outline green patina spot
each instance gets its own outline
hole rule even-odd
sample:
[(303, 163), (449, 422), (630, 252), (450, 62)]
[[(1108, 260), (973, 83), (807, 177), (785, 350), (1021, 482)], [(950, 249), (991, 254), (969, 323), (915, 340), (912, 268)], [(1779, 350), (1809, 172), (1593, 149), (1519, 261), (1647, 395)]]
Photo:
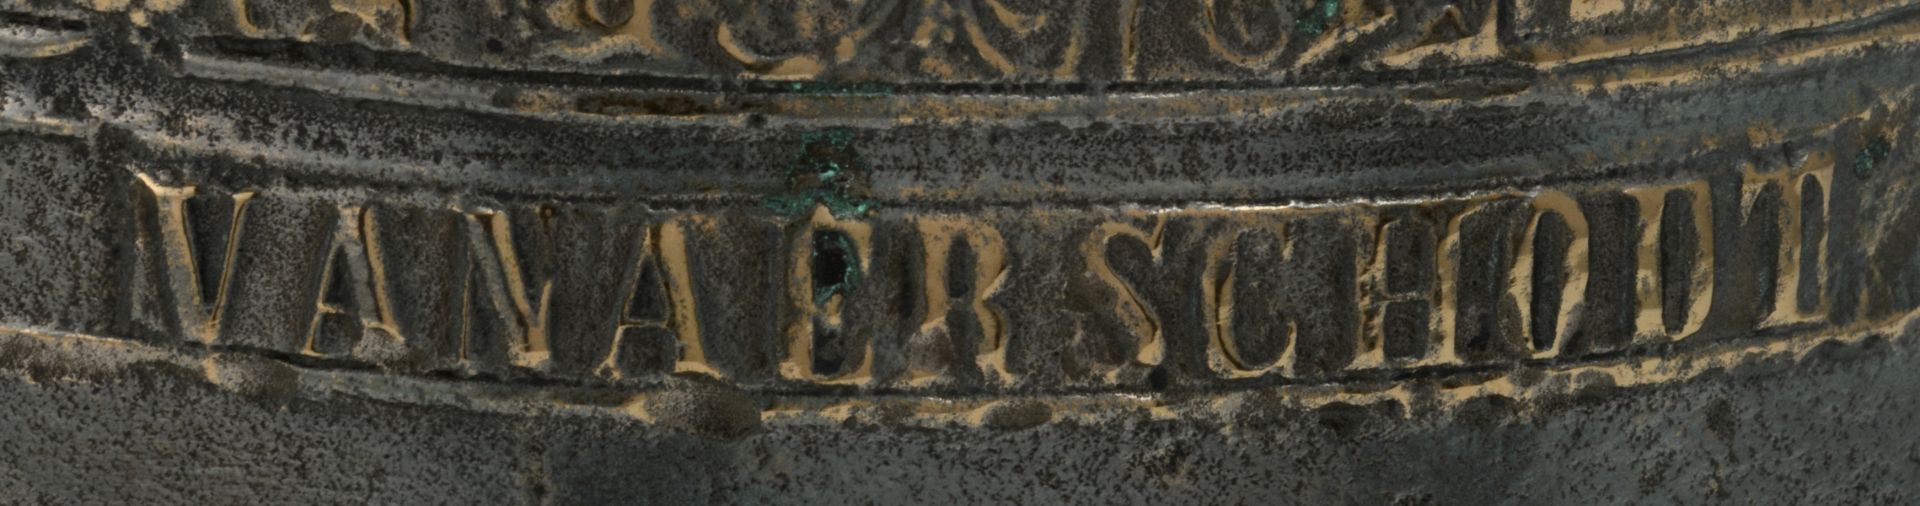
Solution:
[(1323, 32), (1338, 14), (1340, 6), (1340, 0), (1321, 0), (1318, 4), (1308, 10), (1296, 22), (1295, 31), (1305, 34), (1317, 35)]
[(1878, 137), (1868, 141), (1866, 146), (1856, 155), (1853, 168), (1857, 177), (1864, 178), (1872, 172), (1876, 165), (1883, 163), (1890, 154), (1892, 149), (1891, 142), (1883, 137)]
[(816, 205), (825, 206), (834, 216), (844, 218), (866, 214), (874, 208), (875, 203), (863, 197), (867, 192), (868, 165), (853, 146), (855, 135), (854, 130), (842, 128), (803, 133), (801, 152), (790, 161), (786, 169), (788, 192), (766, 198), (763, 205), (781, 215), (796, 216), (807, 214)]
[(813, 248), (810, 258), (814, 299), (816, 305), (824, 305), (836, 294), (847, 295), (860, 278), (858, 253), (851, 237), (842, 232), (830, 230), (820, 230), (813, 233)]

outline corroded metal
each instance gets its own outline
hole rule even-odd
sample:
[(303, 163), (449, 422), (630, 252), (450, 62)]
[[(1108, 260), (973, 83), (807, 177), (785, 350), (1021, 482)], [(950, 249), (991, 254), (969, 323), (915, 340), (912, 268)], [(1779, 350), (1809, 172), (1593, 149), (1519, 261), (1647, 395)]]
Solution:
[(0, 0), (0, 390), (11, 410), (0, 417), (0, 498), (23, 501), (304, 502), (936, 502), (1287, 502), (1913, 501), (1920, 448), (1910, 436), (1920, 279), (1920, 197), (1913, 151), (1920, 5), (1899, 1), (1585, 1), (1189, 0), (746, 2), (651, 0), (511, 1)]

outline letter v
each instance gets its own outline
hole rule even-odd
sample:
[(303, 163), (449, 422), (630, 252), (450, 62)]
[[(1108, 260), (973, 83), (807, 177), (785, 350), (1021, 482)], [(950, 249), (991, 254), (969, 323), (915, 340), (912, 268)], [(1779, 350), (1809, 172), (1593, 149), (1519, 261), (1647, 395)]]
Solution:
[(177, 319), (181, 333), (203, 343), (212, 343), (218, 336), (222, 313), (226, 305), (236, 256), (238, 241), (248, 203), (254, 195), (251, 191), (234, 193), (231, 223), (223, 240), (225, 249), (211, 304), (207, 302), (198, 259), (195, 253), (186, 205), (196, 192), (193, 186), (164, 186), (143, 173), (139, 178), (154, 197), (159, 239), (165, 265), (168, 292), (175, 306)]

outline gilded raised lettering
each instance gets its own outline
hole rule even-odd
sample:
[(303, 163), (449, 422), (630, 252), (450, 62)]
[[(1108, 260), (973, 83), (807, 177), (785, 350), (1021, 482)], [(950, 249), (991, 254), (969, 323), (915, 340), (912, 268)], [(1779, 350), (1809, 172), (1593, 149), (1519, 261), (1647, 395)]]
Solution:
[(781, 375), (789, 379), (831, 384), (863, 384), (872, 380), (873, 348), (871, 341), (863, 343), (858, 363), (838, 374), (821, 374), (815, 367), (815, 348), (822, 335), (837, 335), (845, 326), (844, 308), (848, 292), (870, 271), (872, 251), (872, 226), (853, 219), (837, 219), (825, 206), (817, 207), (806, 223), (798, 229), (789, 253), (790, 267), (787, 290), (790, 314), (784, 327), (786, 356), (780, 362)]
[[(1518, 244), (1514, 263), (1510, 270), (1508, 293), (1515, 301), (1524, 335), (1517, 336), (1521, 349), (1529, 350), (1535, 358), (1558, 356), (1575, 321), (1575, 308), (1584, 300), (1588, 282), (1588, 222), (1578, 203), (1569, 194), (1553, 191), (1543, 191), (1533, 196), (1526, 230)], [(1560, 268), (1564, 274), (1552, 328), (1535, 328), (1536, 321), (1534, 310), (1536, 277), (1535, 250), (1540, 239), (1540, 227), (1549, 215), (1558, 216), (1571, 236)]]
[[(473, 284), (472, 273), (478, 273), (483, 280), (485, 298), (496, 310), (507, 333), (509, 356), (514, 365), (525, 367), (543, 366), (550, 358), (548, 331), (549, 304), (553, 287), (549, 280), (530, 280), (522, 265), (514, 243), (511, 225), (505, 213), (491, 210), (462, 212), (468, 233), (470, 253), (477, 262), (470, 274), (466, 283)], [(463, 350), (467, 350), (470, 335), (463, 337)], [(471, 307), (469, 303), (466, 310), (470, 317)], [(470, 285), (464, 292), (472, 293)]]
[[(321, 267), (313, 314), (300, 353), (308, 355), (326, 355), (317, 346), (324, 320), (331, 315), (352, 315), (363, 330), (361, 341), (377, 335), (387, 341), (369, 349), (394, 350), (399, 347), (383, 345), (404, 343), (404, 338), (393, 312), (388, 292), (385, 265), (377, 240), (377, 226), (370, 211), (363, 207), (349, 206), (340, 209), (338, 224)], [(344, 287), (336, 284), (337, 279), (346, 282)]]
[(239, 240), (248, 204), (255, 193), (239, 192), (233, 194), (230, 223), (222, 239), (224, 252), (210, 302), (203, 282), (201, 257), (194, 247), (190, 216), (186, 208), (188, 203), (197, 193), (194, 186), (169, 186), (159, 183), (146, 174), (139, 174), (138, 178), (150, 192), (155, 202), (159, 242), (162, 249), (168, 289), (182, 333), (203, 343), (211, 343), (218, 339), (222, 314), (227, 305)]
[[(622, 344), (629, 333), (642, 329), (662, 329), (673, 333), (678, 342), (678, 357), (673, 370), (680, 373), (691, 372), (718, 377), (723, 376), (708, 363), (701, 340), (687, 253), (684, 227), (676, 221), (668, 221), (648, 228), (639, 240), (639, 256), (622, 286), (631, 287), (624, 300), (609, 353), (597, 370), (600, 374), (618, 379), (624, 373), (618, 361)], [(665, 307), (659, 318), (635, 318), (636, 306), (642, 299), (665, 302)], [(657, 282), (643, 286), (644, 272), (658, 272)], [(642, 291), (652, 291), (643, 297)]]
[[(1081, 246), (1081, 251), (1091, 273), (1114, 293), (1113, 314), (1135, 339), (1134, 363), (1150, 366), (1159, 365), (1166, 358), (1160, 320), (1132, 283), (1116, 273), (1108, 259), (1109, 243), (1123, 239), (1138, 241), (1146, 246), (1154, 263), (1158, 264), (1162, 259), (1165, 216), (1156, 216), (1155, 225), (1150, 232), (1132, 224), (1120, 222), (1109, 222), (1098, 225)], [(1116, 368), (1109, 371), (1109, 379), (1120, 370)]]
[[(1818, 156), (1800, 167), (1787, 168), (1768, 174), (1747, 174), (1744, 183), (1747, 199), (1755, 199), (1769, 184), (1779, 189), (1780, 207), (1777, 216), (1780, 239), (1774, 267), (1773, 308), (1763, 321), (1762, 326), (1777, 326), (1819, 321), (1827, 316), (1829, 302), (1823, 287), (1826, 276), (1828, 241), (1826, 218), (1830, 206), (1833, 166), (1831, 158)], [(1745, 211), (1750, 215), (1755, 204), (1749, 202)]]
[[(923, 296), (923, 317), (913, 342), (926, 342), (954, 338), (949, 319), (953, 306), (947, 275), (951, 253), (957, 241), (964, 241), (974, 253), (971, 293), (967, 302), (980, 330), (974, 359), (982, 374), (1003, 383), (1009, 383), (1014, 379), (1006, 364), (1006, 343), (1009, 331), (1004, 311), (991, 299), (1007, 278), (1009, 270), (1005, 242), (996, 230), (982, 222), (964, 217), (920, 217), (916, 221), (924, 249)], [(919, 384), (938, 378), (943, 364), (931, 364), (910, 358), (909, 382)]]
[(1274, 264), (1266, 268), (1274, 268), (1292, 258), (1293, 242), (1289, 236), (1285, 220), (1291, 213), (1284, 211), (1264, 212), (1254, 211), (1262, 216), (1249, 220), (1246, 226), (1215, 239), (1207, 246), (1202, 288), (1202, 308), (1209, 336), (1208, 363), (1215, 372), (1229, 378), (1242, 378), (1262, 376), (1276, 371), (1291, 376), (1299, 335), (1297, 322), (1290, 318), (1284, 320), (1286, 345), (1276, 358), (1262, 365), (1246, 357), (1235, 331), (1236, 310), (1235, 295), (1240, 270), (1234, 247), (1254, 231), (1266, 232), (1280, 243)]
[[(1713, 239), (1709, 189), (1706, 180), (1687, 183), (1633, 188), (1626, 193), (1638, 202), (1640, 235), (1636, 283), (1639, 305), (1636, 321), (1636, 340), (1680, 340), (1700, 330), (1704, 324), (1713, 298)], [(1671, 193), (1681, 195), (1688, 201), (1694, 242), (1692, 259), (1663, 258), (1662, 246), (1690, 238), (1671, 234), (1665, 218), (1670, 211), (1667, 201)], [(1685, 308), (1676, 319), (1680, 324), (1672, 327), (1667, 324), (1663, 283), (1685, 283)], [(1662, 271), (1664, 262), (1688, 261), (1690, 274), (1681, 279), (1668, 279)]]

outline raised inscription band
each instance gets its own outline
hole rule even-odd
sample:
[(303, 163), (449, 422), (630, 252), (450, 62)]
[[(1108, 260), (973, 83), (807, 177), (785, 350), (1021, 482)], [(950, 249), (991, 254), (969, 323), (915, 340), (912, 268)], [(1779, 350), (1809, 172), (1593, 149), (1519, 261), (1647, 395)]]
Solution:
[[(1898, 295), (1831, 272), (1913, 239), (1892, 226), (1901, 218), (1834, 204), (1873, 201), (1861, 180), (1874, 160), (1808, 150), (1778, 167), (1738, 166), (1707, 179), (1627, 185), (1570, 185), (1421, 199), (1271, 205), (981, 207), (963, 212), (899, 209), (852, 210), (812, 201), (803, 206), (686, 210), (663, 206), (524, 201), (381, 202), (339, 197), (329, 190), (196, 186), (164, 171), (131, 170), (126, 221), (131, 232), (128, 318), (143, 335), (324, 360), (374, 363), (405, 370), (642, 383), (672, 373), (704, 374), (749, 388), (787, 389), (826, 384), (901, 391), (1023, 387), (1134, 390), (1307, 382), (1492, 364), (1572, 361), (1726, 340), (1878, 328), (1905, 316)], [(1886, 223), (1882, 228), (1848, 231), (1850, 223)]]

